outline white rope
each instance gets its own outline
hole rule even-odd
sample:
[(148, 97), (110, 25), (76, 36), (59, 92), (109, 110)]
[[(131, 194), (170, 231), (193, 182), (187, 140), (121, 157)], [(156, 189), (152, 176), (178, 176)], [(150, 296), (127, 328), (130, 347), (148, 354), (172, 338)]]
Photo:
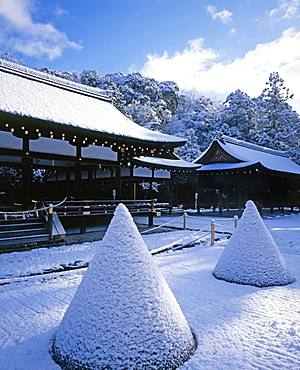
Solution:
[[(195, 216), (190, 216), (192, 215), (187, 214), (187, 217), (196, 219), (201, 220), (210, 221), (207, 218)], [(227, 218), (225, 219), (217, 219), (217, 221), (222, 222), (224, 221), (225, 222), (231, 221), (230, 222), (234, 220), (234, 218)]]
[(215, 223), (215, 226), (218, 226), (224, 229), (224, 228), (228, 230), (229, 230), (232, 234), (234, 230), (234, 226), (231, 228), (227, 227), (223, 225), (221, 225), (217, 223)]
[(61, 205), (66, 201), (67, 197), (62, 201), (54, 205), (50, 205), (46, 207), (45, 206), (41, 208), (37, 209), (35, 209), (24, 211), (0, 211), (0, 214), (9, 215), (18, 215), (18, 214), (22, 215), (30, 213), (35, 213), (40, 211), (47, 210), (51, 208), (55, 208), (60, 206)]
[(149, 232), (160, 228), (170, 224), (175, 221), (181, 218), (183, 218), (183, 216), (180, 216), (168, 222), (155, 227), (151, 229), (145, 230), (142, 232), (140, 233), (143, 234), (147, 233)]

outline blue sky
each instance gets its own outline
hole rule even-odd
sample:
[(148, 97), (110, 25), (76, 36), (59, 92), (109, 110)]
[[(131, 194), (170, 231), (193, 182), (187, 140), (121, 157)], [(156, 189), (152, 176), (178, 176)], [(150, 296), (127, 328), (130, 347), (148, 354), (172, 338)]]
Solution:
[(193, 89), (208, 96), (221, 99), (230, 91), (239, 88), (254, 96), (262, 90), (270, 72), (278, 70), (296, 97), (294, 105), (300, 111), (300, 0), (242, 0), (238, 1), (162, 0), (56, 0), (0, 0), (0, 50), (11, 50), (28, 65), (36, 67), (46, 66), (59, 69), (79, 72), (83, 69), (96, 69), (101, 73), (139, 71), (145, 75), (162, 80), (171, 79), (176, 81), (183, 90)]

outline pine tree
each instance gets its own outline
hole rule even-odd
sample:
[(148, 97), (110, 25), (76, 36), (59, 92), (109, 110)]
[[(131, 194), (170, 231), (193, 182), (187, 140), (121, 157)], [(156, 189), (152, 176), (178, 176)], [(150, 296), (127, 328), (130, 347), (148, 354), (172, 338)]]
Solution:
[(218, 118), (220, 129), (221, 132), (229, 136), (235, 137), (239, 139), (247, 140), (251, 140), (251, 135), (253, 131), (257, 117), (256, 106), (253, 100), (245, 93), (240, 90), (236, 90), (235, 92), (229, 94), (221, 107), (219, 111)]
[(272, 72), (270, 76), (265, 88), (260, 96), (256, 100), (258, 118), (255, 131), (255, 140), (262, 145), (266, 145), (275, 149), (288, 151), (293, 159), (296, 158), (300, 148), (300, 119), (298, 113), (292, 109), (288, 102), (294, 96), (284, 84), (284, 80), (280, 77), (278, 72)]

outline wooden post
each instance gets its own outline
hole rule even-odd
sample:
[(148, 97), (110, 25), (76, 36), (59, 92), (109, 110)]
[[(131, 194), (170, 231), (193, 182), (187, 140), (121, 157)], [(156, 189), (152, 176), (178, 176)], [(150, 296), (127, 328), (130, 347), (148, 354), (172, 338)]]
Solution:
[(155, 203), (156, 199), (153, 199), (151, 202), (151, 204), (149, 212), (148, 222), (148, 226), (151, 227), (153, 226), (153, 221), (155, 210)]
[(198, 211), (198, 195), (197, 191), (194, 195), (194, 207), (195, 211)]
[(133, 185), (133, 200), (136, 200), (136, 194), (137, 190), (136, 183), (134, 180)]
[(186, 230), (187, 224), (187, 214), (188, 213), (184, 212), (183, 217), (183, 229)]
[(151, 227), (153, 226), (153, 213), (149, 213), (148, 220), (148, 226)]
[(49, 206), (50, 208), (48, 210), (48, 226), (49, 240), (53, 241), (53, 206), (51, 203)]
[(234, 221), (234, 228), (236, 228), (238, 224), (238, 216), (236, 215), (233, 217)]
[(80, 234), (84, 234), (86, 231), (86, 219), (84, 216), (81, 218), (80, 225)]
[(211, 223), (211, 246), (214, 246), (215, 236), (215, 220), (212, 220)]

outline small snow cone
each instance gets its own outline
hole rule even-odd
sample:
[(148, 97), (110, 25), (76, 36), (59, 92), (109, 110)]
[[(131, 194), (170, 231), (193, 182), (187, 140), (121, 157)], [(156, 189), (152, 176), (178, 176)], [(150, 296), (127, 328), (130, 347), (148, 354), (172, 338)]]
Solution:
[(149, 252), (128, 210), (124, 205), (120, 204), (117, 208), (104, 238), (98, 247), (95, 255), (83, 277), (82, 281), (53, 338), (50, 351), (54, 360), (64, 369), (111, 369), (115, 370), (128, 369), (175, 369), (190, 357), (195, 348), (195, 341), (188, 324), (175, 298)]
[(276, 244), (264, 223), (253, 201), (247, 201), (245, 210), (235, 231), (224, 250), (214, 270), (213, 274), (217, 279), (221, 279), (230, 282), (251, 285), (261, 287), (288, 285), (296, 280), (291, 275)]

